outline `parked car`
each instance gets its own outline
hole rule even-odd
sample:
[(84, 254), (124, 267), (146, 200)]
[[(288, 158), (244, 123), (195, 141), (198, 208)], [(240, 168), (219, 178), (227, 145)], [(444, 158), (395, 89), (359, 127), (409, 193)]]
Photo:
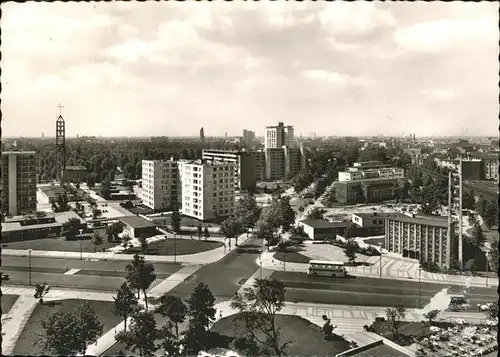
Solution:
[(2, 281), (6, 281), (10, 279), (8, 274), (6, 274), (2, 273), (1, 276)]

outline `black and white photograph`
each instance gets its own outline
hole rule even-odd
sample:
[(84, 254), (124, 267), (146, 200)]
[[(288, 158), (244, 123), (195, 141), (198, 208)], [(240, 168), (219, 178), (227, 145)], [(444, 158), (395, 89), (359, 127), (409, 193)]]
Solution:
[(189, 0), (185, 1), (45, 1), (5, 2), (1, 3), (1, 122), (0, 212), (1, 222), (1, 355), (229, 357), (273, 356), (384, 357), (489, 357), (498, 356), (499, 204), (499, 2), (383, 1)]

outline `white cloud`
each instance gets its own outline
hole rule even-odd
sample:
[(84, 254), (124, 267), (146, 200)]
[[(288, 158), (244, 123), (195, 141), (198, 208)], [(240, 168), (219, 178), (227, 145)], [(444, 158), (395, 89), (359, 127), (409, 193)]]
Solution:
[(363, 86), (367, 86), (373, 84), (373, 80), (368, 78), (358, 77), (354, 77), (344, 74), (323, 70), (307, 70), (303, 72), (305, 77), (311, 80), (315, 80), (324, 81), (331, 83), (342, 84)]
[(338, 1), (336, 2), (331, 2), (326, 5), (324, 10), (319, 13), (319, 19), (324, 28), (332, 34), (338, 34), (363, 35), (383, 27), (392, 27), (396, 25), (396, 21), (389, 11), (377, 9), (376, 3), (368, 2), (351, 2)]
[(481, 44), (485, 41), (495, 40), (498, 45), (498, 32), (497, 23), (483, 19), (480, 20), (443, 20), (419, 23), (412, 26), (401, 28), (396, 31), (394, 35), (394, 41), (402, 47), (408, 50), (415, 51), (431, 52), (436, 51), (444, 51), (452, 47), (460, 44), (471, 43)]
[(460, 92), (458, 89), (454, 88), (431, 88), (427, 89), (423, 89), (419, 91), (420, 93), (433, 98), (440, 100), (446, 100), (444, 101), (455, 99), (459, 97), (460, 96)]

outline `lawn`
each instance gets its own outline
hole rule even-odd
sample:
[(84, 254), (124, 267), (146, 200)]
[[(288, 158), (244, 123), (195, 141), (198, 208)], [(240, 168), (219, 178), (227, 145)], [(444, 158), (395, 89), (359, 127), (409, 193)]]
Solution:
[(300, 253), (291, 251), (293, 252), (277, 252), (272, 256), (276, 259), (281, 261), (285, 261), (291, 263), (298, 263), (307, 264), (312, 259)]
[[(7, 243), (2, 245), (2, 248), (9, 249), (15, 249), (24, 250), (29, 249), (47, 251), (58, 251), (79, 252), (81, 247), (83, 252), (94, 252), (94, 248), (91, 242), (93, 233), (82, 234), (82, 244), (80, 244), (80, 236), (77, 236), (75, 240), (68, 240), (64, 237), (51, 238), (47, 238)], [(104, 228), (96, 230), (103, 237), (103, 245), (97, 247), (97, 251), (101, 251), (103, 249), (108, 249), (117, 245), (121, 242), (108, 242)]]
[(69, 299), (69, 300), (54, 301), (54, 305), (43, 305), (37, 304), (18, 339), (12, 354), (23, 355), (50, 355), (52, 351), (45, 351), (43, 344), (43, 339), (39, 336), (43, 330), (40, 322), (47, 318), (52, 314), (58, 311), (69, 313), (73, 312), (78, 306), (84, 302), (89, 303), (100, 319), (100, 323), (103, 324), (103, 334), (116, 326), (122, 319), (113, 314), (113, 303), (104, 301), (84, 300)]
[(1, 304), (2, 314), (7, 314), (14, 305), (17, 300), (19, 296), (17, 295), (1, 295)]
[[(153, 242), (148, 245), (146, 255), (174, 255), (174, 248), (177, 255), (186, 255), (204, 252), (218, 248), (223, 246), (223, 243), (209, 240), (187, 239), (175, 239), (169, 238), (169, 239)], [(133, 247), (123, 252), (129, 254), (140, 253), (141, 251), (139, 247)]]
[[(289, 341), (290, 343), (285, 350), (287, 355), (304, 356), (334, 356), (339, 353), (349, 349), (349, 343), (343, 339), (337, 336), (333, 341), (326, 341), (320, 327), (299, 316), (291, 315), (276, 315), (276, 324), (281, 330), (281, 343)], [(238, 314), (219, 320), (210, 330), (227, 336), (240, 338), (250, 336), (245, 329), (238, 321)], [(257, 336), (261, 339), (263, 336)]]

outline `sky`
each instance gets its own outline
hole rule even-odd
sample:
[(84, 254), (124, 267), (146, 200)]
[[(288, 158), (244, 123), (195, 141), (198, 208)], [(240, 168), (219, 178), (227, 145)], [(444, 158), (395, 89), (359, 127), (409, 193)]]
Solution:
[(55, 121), (62, 103), (67, 136), (85, 135), (120, 136), (196, 136), (202, 126), (206, 136), (241, 136), (243, 129), (254, 130), (257, 136), (264, 136), (264, 127), (281, 121), (294, 126), (296, 135), (340, 136), (399, 135), (414, 133), (418, 136), (461, 135), (498, 135), (498, 42), (498, 7), (497, 3), (435, 2), (233, 2), (74, 2), (2, 3), (2, 127), (4, 136), (55, 136)]

